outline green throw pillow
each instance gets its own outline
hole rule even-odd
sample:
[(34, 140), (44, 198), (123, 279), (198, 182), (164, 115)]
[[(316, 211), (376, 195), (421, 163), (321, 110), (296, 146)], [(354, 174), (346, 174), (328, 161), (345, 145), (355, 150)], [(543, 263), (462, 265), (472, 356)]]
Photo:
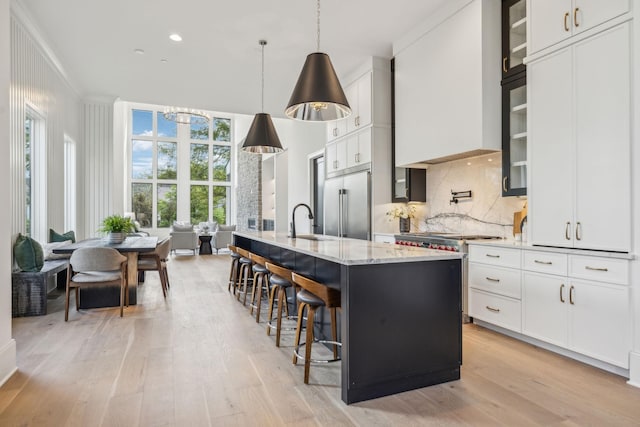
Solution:
[(49, 242), (62, 242), (70, 240), (74, 243), (76, 242), (75, 235), (74, 231), (69, 231), (63, 234), (56, 233), (53, 229), (49, 229)]
[(41, 270), (44, 263), (43, 248), (38, 242), (29, 237), (19, 234), (15, 244), (14, 245), (14, 255), (17, 263), (21, 270), (25, 272), (37, 272)]

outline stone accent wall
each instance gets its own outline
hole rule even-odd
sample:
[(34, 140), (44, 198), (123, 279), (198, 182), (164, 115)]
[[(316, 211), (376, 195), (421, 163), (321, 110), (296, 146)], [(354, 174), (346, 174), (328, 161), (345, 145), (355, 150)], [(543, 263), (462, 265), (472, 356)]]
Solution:
[(262, 229), (262, 155), (258, 154), (244, 152), (239, 147), (237, 162), (238, 160), (237, 201), (237, 215), (236, 222), (238, 230), (245, 231), (249, 229), (248, 226), (249, 219), (255, 220), (256, 227), (257, 231)]

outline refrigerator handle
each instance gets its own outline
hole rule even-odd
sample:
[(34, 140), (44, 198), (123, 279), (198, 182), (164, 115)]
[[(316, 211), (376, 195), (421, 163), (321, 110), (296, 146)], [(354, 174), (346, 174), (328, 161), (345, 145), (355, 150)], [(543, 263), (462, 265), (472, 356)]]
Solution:
[(345, 209), (346, 211), (345, 201), (346, 189), (340, 189), (339, 192), (339, 237), (345, 237)]
[(346, 211), (347, 209), (347, 201), (345, 200), (347, 196), (347, 190), (345, 189), (341, 189), (341, 204), (342, 204), (340, 212), (341, 218), (341, 224), (340, 237), (346, 237), (347, 231), (348, 230), (345, 230), (347, 223), (345, 219), (347, 215)]
[(343, 226), (342, 222), (343, 218), (342, 211), (343, 207), (342, 194), (342, 189), (338, 189), (338, 195), (339, 193), (338, 202), (338, 237), (342, 237), (342, 226)]

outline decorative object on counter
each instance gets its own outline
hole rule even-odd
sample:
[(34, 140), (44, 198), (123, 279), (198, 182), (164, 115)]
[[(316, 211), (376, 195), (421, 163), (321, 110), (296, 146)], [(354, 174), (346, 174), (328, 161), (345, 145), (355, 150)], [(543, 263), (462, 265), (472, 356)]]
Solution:
[(135, 227), (130, 218), (116, 214), (106, 217), (103, 221), (102, 225), (98, 230), (107, 234), (107, 239), (108, 243), (122, 243), (125, 239), (127, 234), (134, 231)]
[(330, 121), (348, 117), (352, 111), (328, 55), (320, 52), (320, 0), (317, 0), (317, 52), (308, 55), (286, 109), (285, 113), (289, 118), (306, 121)]
[[(527, 204), (526, 201), (521, 211), (514, 212), (513, 232), (513, 236), (518, 240), (523, 240), (522, 238), (524, 233), (523, 227), (526, 222), (527, 216)], [(518, 237), (520, 234), (520, 239)]]
[(455, 191), (451, 190), (452, 199), (448, 202), (451, 204), (453, 203), (457, 204), (458, 203), (460, 199), (471, 199), (472, 197), (472, 190), (453, 192)]
[(416, 216), (416, 207), (412, 205), (405, 205), (401, 206), (397, 206), (392, 209), (386, 213), (390, 217), (389, 220), (394, 219), (399, 219), (399, 228), (401, 233), (408, 233), (410, 230), (410, 220)]
[(256, 114), (251, 125), (241, 150), (252, 153), (275, 153), (282, 152), (283, 148), (280, 141), (270, 115), (264, 112), (264, 47), (268, 42), (265, 40), (258, 40), (262, 49), (261, 98), (261, 112)]

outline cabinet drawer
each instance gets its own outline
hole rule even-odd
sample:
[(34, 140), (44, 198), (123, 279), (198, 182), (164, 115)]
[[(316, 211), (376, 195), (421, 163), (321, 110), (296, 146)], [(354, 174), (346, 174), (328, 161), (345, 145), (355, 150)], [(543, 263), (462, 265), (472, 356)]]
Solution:
[(516, 268), (521, 268), (521, 253), (520, 249), (514, 249), (497, 247), (474, 245), (469, 245), (469, 261), (505, 267)]
[(513, 330), (517, 332), (521, 332), (521, 303), (517, 300), (488, 293), (473, 288), (469, 290), (469, 308), (470, 316), (507, 329)]
[(566, 276), (567, 274), (567, 254), (548, 252), (525, 250), (527, 251), (523, 251), (523, 269), (525, 270), (545, 273)]
[(470, 287), (518, 299), (521, 299), (521, 275), (520, 270), (510, 269), (474, 263), (469, 263), (469, 277), (468, 281)]
[(629, 285), (629, 263), (627, 260), (577, 255), (569, 255), (569, 276), (584, 279), (625, 285)]

